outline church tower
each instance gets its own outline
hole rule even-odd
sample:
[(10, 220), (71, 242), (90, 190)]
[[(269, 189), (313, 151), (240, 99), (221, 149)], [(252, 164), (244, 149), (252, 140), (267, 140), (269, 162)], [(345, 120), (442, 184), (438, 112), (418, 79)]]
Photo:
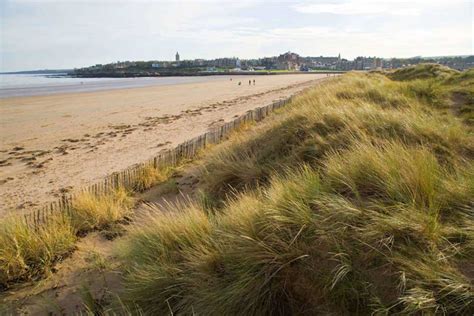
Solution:
[(176, 62), (179, 62), (180, 60), (180, 56), (178, 52), (176, 52), (175, 58)]

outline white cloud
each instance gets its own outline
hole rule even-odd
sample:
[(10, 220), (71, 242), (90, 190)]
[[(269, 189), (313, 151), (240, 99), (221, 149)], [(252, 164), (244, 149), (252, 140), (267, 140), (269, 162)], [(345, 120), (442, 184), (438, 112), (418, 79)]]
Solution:
[(359, 3), (354, 1), (352, 2), (334, 4), (301, 4), (293, 6), (295, 10), (301, 13), (328, 13), (342, 15), (371, 15), (380, 14), (403, 15), (419, 15), (419, 10), (412, 8), (407, 9), (399, 8), (393, 9), (393, 7), (386, 3), (377, 2), (371, 3)]
[(396, 0), (351, 0), (347, 1), (337, 2), (320, 1), (317, 4), (312, 1), (302, 2), (292, 6), (294, 10), (300, 13), (310, 14), (327, 13), (339, 15), (387, 15), (410, 16), (419, 16), (424, 10), (431, 9), (431, 7), (448, 6), (456, 2), (464, 2), (466, 3), (471, 0), (454, 0), (450, 1), (442, 0), (414, 0), (408, 1), (404, 0), (400, 1)]

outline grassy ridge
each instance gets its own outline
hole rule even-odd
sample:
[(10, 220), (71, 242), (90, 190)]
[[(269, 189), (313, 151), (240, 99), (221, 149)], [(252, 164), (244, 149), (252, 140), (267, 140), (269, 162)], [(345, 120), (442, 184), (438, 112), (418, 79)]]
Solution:
[(444, 109), (450, 109), (458, 116), (464, 117), (464, 121), (472, 126), (474, 123), (474, 68), (463, 72), (459, 72), (452, 69), (435, 64), (423, 64), (416, 66), (398, 70), (388, 74), (389, 78), (399, 81), (409, 81), (408, 87), (410, 92), (416, 96), (423, 99), (432, 106)]
[(424, 97), (429, 86), (423, 86), (419, 81), (404, 83), (394, 82), (380, 75), (347, 75), (322, 89), (312, 91), (295, 101), (295, 105), (273, 120), (246, 134), (238, 135), (232, 140), (219, 146), (207, 158), (207, 170), (205, 174), (206, 192), (211, 200), (219, 201), (229, 188), (253, 187), (267, 180), (270, 174), (289, 165), (304, 162), (317, 165), (321, 164), (322, 159), (329, 151), (346, 149), (354, 142), (373, 142), (382, 143), (388, 140), (398, 141), (411, 146), (428, 146), (440, 160), (450, 163), (472, 157), (474, 153), (471, 130), (450, 113), (444, 113), (433, 108), (432, 99), (438, 99), (449, 108), (450, 100), (442, 91), (429, 99)]
[(157, 212), (141, 224), (133, 227), (121, 251), (126, 272), (123, 299), (148, 314), (250, 315), (406, 313), (472, 314), (474, 301), (473, 283), (474, 231), (473, 203), (474, 189), (474, 138), (468, 121), (461, 119), (456, 107), (469, 106), (465, 100), (455, 105), (452, 99), (458, 90), (468, 93), (473, 91), (472, 72), (435, 75), (426, 78), (393, 73), (388, 76), (402, 81), (395, 81), (382, 74), (349, 74), (333, 80), (297, 98), (292, 105), (261, 124), (234, 136), (228, 141), (211, 149), (204, 157), (203, 203), (185, 207), (174, 214)]
[(420, 79), (441, 79), (448, 78), (459, 73), (459, 72), (448, 67), (437, 64), (418, 64), (416, 66), (398, 69), (388, 74), (388, 78), (399, 81), (404, 81)]

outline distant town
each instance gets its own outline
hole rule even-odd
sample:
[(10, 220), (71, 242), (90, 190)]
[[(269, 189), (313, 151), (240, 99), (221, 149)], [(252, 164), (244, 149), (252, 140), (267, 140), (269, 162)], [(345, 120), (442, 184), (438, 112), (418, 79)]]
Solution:
[(399, 58), (386, 59), (377, 57), (358, 57), (352, 60), (344, 59), (341, 55), (330, 57), (321, 56), (317, 57), (304, 57), (292, 52), (287, 52), (278, 56), (253, 59), (240, 59), (235, 57), (229, 58), (181, 60), (180, 54), (176, 52), (174, 61), (120, 61), (108, 64), (99, 64), (89, 67), (73, 69), (71, 75), (82, 77), (119, 77), (152, 76), (191, 75), (230, 74), (238, 73), (245, 74), (261, 74), (293, 72), (341, 72), (355, 70), (395, 69), (422, 63), (438, 63), (454, 69), (462, 70), (474, 67), (474, 56), (454, 56)]

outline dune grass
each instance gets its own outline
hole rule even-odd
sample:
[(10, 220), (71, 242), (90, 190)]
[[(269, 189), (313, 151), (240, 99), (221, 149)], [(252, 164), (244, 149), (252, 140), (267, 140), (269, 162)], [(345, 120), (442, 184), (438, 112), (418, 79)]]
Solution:
[(11, 216), (0, 221), (0, 286), (7, 287), (16, 282), (40, 278), (49, 272), (55, 263), (63, 258), (73, 251), (78, 236), (94, 229), (102, 229), (120, 220), (129, 215), (134, 202), (129, 192), (120, 188), (110, 193), (98, 196), (85, 192), (80, 195), (74, 200), (70, 214), (59, 214), (48, 217), (47, 222), (37, 227), (33, 227), (27, 224), (21, 216)]
[(100, 195), (98, 196), (88, 192), (84, 192), (75, 198), (72, 205), (72, 212), (70, 212), (71, 222), (72, 226), (79, 232), (83, 232), (103, 228), (109, 224), (120, 220), (129, 215), (134, 202), (129, 193), (124, 188), (118, 188), (118, 189), (109, 193)]
[[(457, 72), (436, 73), (427, 79), (411, 74), (408, 81), (394, 81), (381, 74), (348, 74), (333, 80), (295, 99), (290, 106), (257, 126), (238, 134), (203, 155), (203, 203), (179, 207), (173, 214), (156, 211), (133, 227), (119, 250), (125, 272), (123, 302), (140, 308), (145, 314), (256, 315), (375, 314), (471, 314), (474, 309), (473, 273), (474, 265), (474, 165), (474, 138), (471, 127), (449, 110), (451, 93), (458, 87), (468, 90), (472, 89)], [(438, 87), (417, 80), (443, 80), (444, 94), (438, 94)], [(453, 79), (457, 82), (446, 88)]]
[(448, 67), (437, 64), (427, 63), (419, 64), (415, 66), (398, 69), (388, 74), (388, 77), (394, 80), (400, 81), (404, 81), (420, 79), (444, 79), (450, 77), (460, 72), (455, 70)]
[[(130, 303), (137, 304), (148, 314), (161, 314), (169, 311), (175, 314), (235, 315), (260, 315), (369, 313), (374, 311), (409, 312), (467, 312), (472, 306), (474, 294), (467, 278), (457, 266), (455, 257), (469, 256), (469, 244), (474, 240), (474, 235), (464, 230), (474, 224), (472, 219), (450, 214), (452, 221), (441, 221), (439, 213), (428, 209), (419, 209), (414, 202), (404, 203), (385, 195), (368, 203), (360, 203), (359, 198), (332, 193), (340, 189), (321, 181), (324, 177), (308, 166), (281, 177), (270, 180), (269, 188), (236, 196), (213, 218), (193, 206), (177, 214), (168, 215), (158, 212), (131, 231), (128, 243), (122, 250), (123, 260), (129, 264), (125, 280), (126, 288), (125, 296)], [(415, 185), (402, 179), (393, 180), (399, 187)], [(428, 190), (417, 192), (425, 201), (430, 199)], [(378, 153), (383, 161), (386, 150), (381, 149)], [(431, 298), (430, 304), (425, 304), (425, 295)], [(335, 156), (329, 160), (341, 159)]]
[(166, 181), (170, 176), (172, 172), (172, 168), (168, 167), (159, 168), (155, 168), (150, 165), (141, 169), (138, 177), (135, 181), (134, 187), (134, 191), (138, 192), (142, 192), (158, 184)]
[(68, 218), (60, 216), (50, 218), (47, 224), (34, 230), (18, 217), (12, 216), (4, 219), (0, 223), (0, 285), (5, 287), (11, 282), (31, 279), (43, 275), (48, 272), (55, 262), (65, 256), (74, 249), (76, 238), (76, 233)]
[(204, 177), (206, 195), (211, 204), (218, 205), (229, 191), (255, 187), (266, 182), (271, 174), (289, 165), (305, 162), (313, 164), (320, 164), (327, 151), (344, 149), (356, 142), (379, 142), (387, 140), (396, 140), (411, 146), (422, 145), (430, 148), (437, 158), (451, 164), (463, 157), (472, 157), (474, 153), (474, 146), (472, 134), (468, 128), (454, 116), (449, 113), (444, 115), (431, 106), (426, 99), (417, 97), (410, 91), (412, 82), (402, 83), (394, 82), (380, 75), (361, 75), (349, 74), (344, 77), (296, 99), (293, 106), (274, 119), (249, 132), (234, 136), (230, 141), (214, 148), (211, 153), (204, 158), (206, 167)]
[(410, 68), (396, 70), (388, 74), (390, 78), (400, 81), (405, 81), (407, 86), (407, 90), (415, 96), (424, 100), (431, 106), (440, 108), (449, 109), (456, 115), (463, 118), (464, 122), (474, 126), (474, 69), (470, 69), (463, 72), (456, 71), (440, 65), (432, 64), (423, 64), (415, 67), (408, 67)]

